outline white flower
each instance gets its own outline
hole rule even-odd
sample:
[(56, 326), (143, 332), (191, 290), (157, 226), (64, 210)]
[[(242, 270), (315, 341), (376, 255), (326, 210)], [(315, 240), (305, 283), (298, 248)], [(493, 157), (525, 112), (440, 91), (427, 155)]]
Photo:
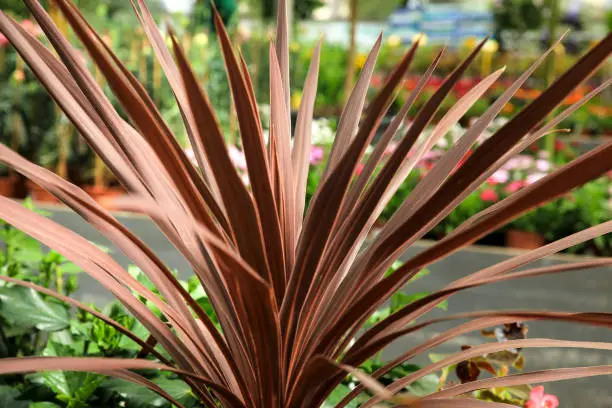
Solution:
[(545, 177), (547, 175), (544, 173), (535, 173), (528, 175), (526, 179), (527, 184), (532, 184)]
[(550, 170), (551, 169), (551, 165), (549, 161), (547, 160), (540, 159), (535, 162), (537, 170), (541, 172), (546, 172)]
[(538, 157), (542, 159), (548, 159), (549, 157), (549, 152), (546, 150), (542, 150), (538, 151)]
[(312, 125), (312, 144), (317, 145), (332, 145), (335, 135), (331, 128), (330, 124), (328, 119), (323, 118), (313, 120)]
[(501, 170), (498, 170), (492, 174), (489, 180), (494, 183), (505, 183), (510, 179), (510, 175), (508, 171), (503, 169), (499, 169)]

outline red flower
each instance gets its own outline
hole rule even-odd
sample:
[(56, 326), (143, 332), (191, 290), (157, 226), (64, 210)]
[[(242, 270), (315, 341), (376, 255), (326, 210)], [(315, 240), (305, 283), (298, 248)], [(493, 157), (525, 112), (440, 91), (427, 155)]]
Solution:
[(492, 189), (486, 189), (482, 191), (480, 195), (480, 199), (486, 202), (494, 202), (498, 201), (499, 198), (497, 193)]
[(381, 75), (377, 74), (374, 74), (371, 79), (371, 85), (373, 88), (377, 88), (381, 87), (383, 81)]
[(567, 146), (566, 145), (565, 143), (559, 140), (555, 140), (555, 149), (556, 151), (560, 151), (565, 150)]
[(8, 39), (4, 35), (0, 33), (0, 47), (3, 47), (7, 45), (8, 43)]
[(461, 78), (457, 83), (454, 88), (455, 92), (457, 93), (457, 97), (461, 97), (465, 95), (474, 85), (475, 83), (474, 79), (470, 78)]
[(507, 187), (506, 190), (509, 193), (513, 193), (519, 190), (526, 185), (526, 182), (523, 180), (512, 181)]
[(434, 76), (430, 78), (427, 84), (428, 85), (433, 87), (437, 87), (441, 85), (443, 83), (443, 79), (442, 78), (437, 76)]
[(355, 174), (358, 175), (360, 175), (363, 170), (365, 166), (363, 163), (359, 163), (356, 168)]
[(557, 408), (559, 405), (559, 401), (557, 397), (553, 395), (549, 394), (544, 394), (544, 386), (537, 386), (531, 390), (530, 395), (530, 400), (526, 403), (525, 408)]
[(415, 89), (418, 83), (418, 78), (410, 77), (406, 79), (404, 85), (405, 89), (410, 90), (410, 91)]

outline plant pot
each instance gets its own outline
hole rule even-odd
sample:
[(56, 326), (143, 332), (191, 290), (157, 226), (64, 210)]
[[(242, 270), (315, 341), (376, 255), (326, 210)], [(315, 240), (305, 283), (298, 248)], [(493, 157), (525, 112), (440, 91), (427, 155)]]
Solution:
[(506, 246), (508, 247), (520, 249), (536, 249), (541, 247), (545, 245), (545, 240), (543, 236), (537, 233), (531, 232), (527, 232), (513, 229), (506, 232)]
[(41, 187), (37, 184), (29, 180), (26, 183), (27, 190), (29, 191), (29, 194), (33, 201), (37, 202), (46, 203), (59, 203), (58, 199), (46, 190)]
[(94, 186), (90, 185), (83, 188), (89, 195), (101, 205), (106, 207), (111, 199), (121, 196), (125, 194), (125, 190), (121, 187), (112, 187)]
[(14, 175), (8, 175), (10, 176), (0, 177), (0, 195), (2, 196), (9, 197), (13, 197), (14, 193), (14, 188), (17, 181), (17, 177)]

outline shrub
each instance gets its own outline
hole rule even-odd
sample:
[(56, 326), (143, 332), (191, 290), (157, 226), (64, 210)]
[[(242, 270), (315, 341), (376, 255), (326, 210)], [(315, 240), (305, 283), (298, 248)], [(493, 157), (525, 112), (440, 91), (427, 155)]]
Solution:
[[(502, 74), (502, 69), (485, 78), (454, 104), (425, 141), (416, 141), (485, 42), (481, 42), (429, 98), (380, 171), (373, 171), (422, 88), (418, 86), (380, 139), (358, 176), (354, 174), (419, 46), (415, 43), (387, 78), (360, 121), (380, 41), (374, 45), (341, 118), (325, 172), (306, 213), (302, 217), (309, 162), (311, 121), (316, 88), (320, 46), (314, 52), (291, 145), (287, 25), (281, 0), (276, 48), (270, 45), (271, 133), (267, 146), (245, 62), (236, 56), (218, 15), (215, 19), (238, 120), (251, 188), (246, 188), (233, 166), (210, 103), (191, 70), (178, 41), (173, 37), (174, 61), (142, 0), (134, 7), (170, 83), (182, 113), (200, 170), (191, 165), (145, 91), (68, 0), (57, 2), (75, 32), (104, 75), (131, 122), (123, 120), (36, 0), (25, 1), (52, 43), (61, 61), (5, 14), (0, 13), (0, 30), (7, 36), (85, 138), (131, 194), (115, 203), (116, 208), (147, 213), (189, 262), (208, 295), (219, 322), (220, 329), (150, 249), (80, 189), (2, 146), (0, 160), (49, 190), (98, 229), (132, 260), (159, 290), (159, 296), (135, 279), (109, 256), (73, 232), (4, 198), (0, 198), (0, 217), (59, 252), (105, 286), (151, 334), (147, 342), (137, 341), (144, 351), (139, 359), (64, 357), (32, 357), (0, 360), (0, 374), (53, 370), (84, 371), (113, 376), (146, 386), (181, 407), (166, 391), (134, 370), (168, 370), (183, 379), (205, 407), (319, 407), (349, 373), (362, 383), (335, 406), (345, 406), (366, 387), (375, 394), (363, 407), (385, 398), (401, 406), (496, 406), (489, 403), (453, 398), (477, 389), (612, 373), (611, 366), (587, 367), (507, 376), (455, 385), (425, 396), (394, 394), (422, 377), (474, 357), (511, 348), (570, 347), (611, 350), (611, 344), (533, 338), (474, 346), (409, 374), (384, 388), (356, 368), (400, 337), (443, 320), (469, 320), (424, 342), (371, 374), (376, 379), (404, 361), (462, 333), (517, 321), (547, 319), (610, 327), (612, 316), (606, 313), (527, 311), (476, 312), (413, 323), (457, 291), (488, 283), (609, 264), (609, 259), (517, 271), (513, 269), (612, 230), (610, 221), (477, 272), (402, 307), (370, 328), (362, 329), (370, 316), (425, 267), (528, 211), (610, 170), (612, 159), (612, 143), (606, 143), (471, 218), (443, 240), (416, 255), (390, 274), (385, 273), (392, 263), (506, 161), (552, 129), (595, 91), (545, 124), (543, 120), (608, 57), (612, 46), (612, 35), (608, 35), (550, 87), (466, 158), (466, 152), (543, 59), (546, 53), (501, 95), (419, 184), (378, 235), (364, 246), (368, 232), (386, 203), (415, 164)], [(132, 289), (160, 310), (161, 318), (132, 294)], [(438, 55), (421, 79), (425, 85), (437, 65)]]

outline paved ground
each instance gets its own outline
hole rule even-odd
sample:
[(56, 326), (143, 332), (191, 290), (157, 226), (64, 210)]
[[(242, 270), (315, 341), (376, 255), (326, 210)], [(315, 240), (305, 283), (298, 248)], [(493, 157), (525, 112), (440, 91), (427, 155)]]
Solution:
[[(479, 310), (533, 308), (548, 310), (577, 311), (612, 311), (611, 269), (597, 269), (492, 285), (467, 291), (451, 298), (449, 308), (454, 313)], [(433, 265), (431, 274), (407, 288), (407, 292), (432, 291), (455, 279), (512, 256), (508, 251), (495, 251), (478, 248), (463, 251)], [(561, 407), (584, 407), (595, 408), (612, 407), (612, 377), (597, 377), (589, 379), (547, 385), (547, 390), (558, 395), (562, 403)], [(612, 364), (612, 352), (583, 351), (564, 349), (534, 349), (527, 352), (527, 369), (532, 370), (560, 367)], [(181, 271), (181, 276), (189, 276), (189, 266), (149, 221), (142, 218), (121, 217), (123, 223), (145, 240), (168, 265)], [(537, 322), (530, 325), (529, 336), (576, 340), (612, 342), (612, 331), (554, 323)], [(53, 218), (60, 223), (75, 230), (91, 240), (101, 243), (106, 243), (94, 230), (74, 215), (64, 212), (55, 212)], [(85, 277), (81, 283), (81, 290), (76, 297), (89, 302), (103, 303), (111, 299), (108, 293), (95, 282)], [(430, 337), (446, 327), (440, 325), (411, 336), (391, 346), (387, 354), (391, 356), (422, 340)], [(476, 344), (482, 341), (478, 334), (464, 337), (435, 351), (440, 352), (455, 352), (463, 344)], [(570, 257), (561, 257), (539, 263), (538, 266), (570, 261)], [(124, 266), (130, 262), (120, 253), (114, 250), (113, 255)], [(422, 250), (424, 242), (408, 252), (407, 256)], [(428, 360), (425, 356), (417, 361), (423, 363)], [(437, 315), (442, 315), (443, 311), (433, 311)]]

